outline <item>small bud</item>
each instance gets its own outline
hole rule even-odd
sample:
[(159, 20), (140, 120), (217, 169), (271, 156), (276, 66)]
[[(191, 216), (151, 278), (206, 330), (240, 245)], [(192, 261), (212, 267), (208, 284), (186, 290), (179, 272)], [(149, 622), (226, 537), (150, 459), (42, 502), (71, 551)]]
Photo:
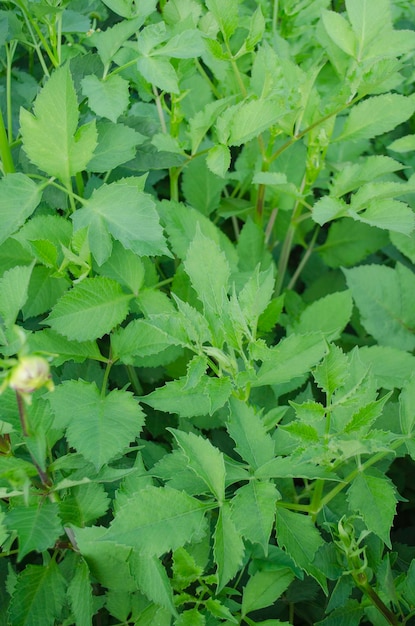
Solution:
[(38, 356), (27, 356), (20, 358), (18, 363), (11, 371), (9, 378), (9, 387), (23, 394), (29, 394), (42, 387), (45, 386), (51, 391), (55, 388), (51, 379), (49, 363), (46, 359)]

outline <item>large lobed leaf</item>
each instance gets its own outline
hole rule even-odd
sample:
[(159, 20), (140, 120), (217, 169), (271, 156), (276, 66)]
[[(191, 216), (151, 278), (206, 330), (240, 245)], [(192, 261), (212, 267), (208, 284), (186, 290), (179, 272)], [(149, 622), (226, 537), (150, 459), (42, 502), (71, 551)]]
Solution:
[(128, 444), (136, 438), (140, 433), (144, 423), (144, 414), (131, 393), (119, 390), (113, 390), (106, 396), (102, 396), (97, 389), (96, 385), (82, 381), (68, 381), (61, 384), (49, 398), (55, 415), (55, 426), (59, 428), (67, 428), (66, 434), (69, 444), (77, 450), (98, 469), (102, 467), (127, 448)]
[(35, 100), (34, 109), (34, 115), (23, 109), (20, 114), (20, 123), (24, 150), (32, 162), (48, 174), (59, 178), (65, 182), (69, 182), (71, 176), (85, 169), (92, 156), (97, 143), (97, 133), (94, 121), (78, 129), (79, 112), (75, 89), (68, 65), (64, 65), (55, 71)]

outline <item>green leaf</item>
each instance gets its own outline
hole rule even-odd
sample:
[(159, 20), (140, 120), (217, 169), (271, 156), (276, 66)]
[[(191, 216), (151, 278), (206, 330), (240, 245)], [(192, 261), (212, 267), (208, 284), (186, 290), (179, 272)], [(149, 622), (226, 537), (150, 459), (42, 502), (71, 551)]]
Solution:
[(326, 344), (321, 333), (310, 333), (305, 335), (292, 335), (280, 341), (278, 345), (268, 350), (264, 356), (264, 361), (257, 374), (257, 379), (253, 382), (253, 386), (271, 385), (285, 383), (308, 372), (312, 366), (316, 365), (324, 355), (326, 351)]
[(56, 388), (50, 399), (55, 416), (55, 426), (59, 428), (66, 427), (66, 436), (70, 445), (78, 450), (88, 461), (92, 462), (96, 469), (100, 468), (126, 449), (129, 443), (139, 436), (144, 422), (144, 414), (132, 394), (126, 391), (114, 390), (104, 397), (100, 393), (95, 384), (87, 383), (83, 381), (67, 381)]
[(187, 457), (188, 465), (206, 484), (220, 504), (223, 502), (225, 495), (225, 468), (223, 454), (207, 440), (190, 432), (186, 433), (175, 429), (168, 429), (174, 436), (179, 446)]
[(391, 231), (390, 234), (390, 239), (394, 246), (404, 255), (411, 260), (412, 263), (415, 263), (415, 233), (412, 233), (410, 237), (408, 234), (404, 234)]
[(326, 584), (325, 578), (322, 573), (312, 564), (317, 551), (324, 543), (318, 531), (313, 524), (311, 517), (298, 513), (293, 512), (279, 507), (277, 508), (276, 529), (278, 545), (282, 546), (299, 567), (315, 578), (325, 590)]
[(0, 181), (0, 220), (1, 224), (0, 241), (0, 245), (21, 226), (37, 207), (41, 199), (42, 193), (39, 187), (28, 177), (21, 173), (12, 173), (4, 176)]
[(231, 397), (229, 401), (230, 411), (230, 416), (227, 425), (228, 432), (236, 444), (236, 450), (241, 457), (245, 461), (255, 470), (275, 456), (275, 444), (271, 437), (266, 431), (265, 427), (260, 417), (253, 408), (243, 401)]
[(373, 470), (371, 474), (362, 472), (361, 471), (351, 485), (348, 491), (347, 497), (350, 509), (354, 513), (357, 511), (361, 514), (368, 529), (378, 535), (387, 546), (391, 549), (390, 535), (390, 531), (396, 511), (396, 506), (397, 500), (394, 486), (389, 479), (380, 473)]
[(101, 80), (95, 75), (89, 75), (84, 77), (81, 82), (83, 95), (87, 97), (89, 106), (96, 115), (107, 118), (115, 123), (120, 116), (127, 108), (129, 101), (129, 82), (116, 74), (105, 77), (106, 79)]
[(203, 157), (199, 157), (189, 163), (185, 169), (183, 175), (182, 188), (186, 201), (193, 207), (199, 211), (204, 215), (208, 216), (219, 207), (222, 192), (226, 182), (220, 174), (209, 167), (207, 159)]
[(356, 35), (358, 42), (357, 58), (361, 60), (365, 57), (365, 53), (371, 44), (380, 34), (384, 30), (391, 26), (390, 7), (388, 0), (346, 0), (346, 10), (354, 32)]
[(412, 435), (415, 423), (415, 375), (413, 374), (408, 382), (403, 389), (399, 397), (400, 417), (400, 421), (402, 433), (406, 435)]
[(323, 10), (322, 15), (322, 20), (326, 31), (329, 36), (338, 47), (350, 56), (354, 56), (357, 48), (357, 39), (350, 25), (342, 15), (333, 11)]
[(185, 270), (190, 279), (199, 299), (203, 304), (206, 311), (212, 311), (218, 315), (222, 314), (229, 285), (230, 268), (225, 255), (216, 243), (204, 235), (197, 226), (196, 234), (189, 247), (184, 264)]
[(335, 609), (324, 619), (316, 623), (316, 626), (358, 626), (365, 615), (362, 605), (356, 600), (351, 599), (346, 601), (344, 605)]
[(345, 425), (344, 432), (348, 433), (353, 432), (359, 432), (361, 436), (366, 435), (370, 427), (382, 413), (384, 407), (387, 401), (389, 400), (391, 393), (384, 395), (381, 399), (368, 403), (357, 410), (352, 416), (349, 422)]
[(364, 364), (370, 368), (377, 382), (378, 387), (387, 389), (402, 388), (409, 380), (415, 368), (415, 356), (404, 351), (389, 347), (374, 345), (376, 346), (364, 347), (359, 350), (360, 358)]
[(338, 346), (332, 344), (329, 346), (329, 350), (323, 361), (314, 369), (313, 376), (318, 386), (327, 394), (331, 396), (335, 390), (343, 386), (349, 374), (349, 362), (347, 357)]
[(156, 58), (147, 56), (138, 57), (137, 66), (139, 72), (147, 82), (154, 85), (163, 91), (175, 94), (179, 94), (178, 76), (173, 66), (168, 59), (161, 57)]
[(11, 327), (14, 323), (20, 310), (26, 302), (28, 297), (28, 293), (29, 283), (33, 269), (33, 265), (28, 266), (17, 266), (5, 272), (0, 279), (0, 314), (3, 316), (6, 327)]
[(363, 184), (385, 175), (402, 169), (402, 164), (389, 157), (381, 155), (375, 155), (361, 159), (356, 163), (347, 164), (335, 175), (330, 188), (330, 195), (336, 197), (342, 196), (358, 188)]
[(128, 179), (122, 179), (109, 185), (105, 184), (93, 192), (91, 198), (85, 202), (85, 207), (76, 211), (72, 216), (75, 231), (87, 227), (91, 251), (100, 266), (110, 257), (111, 249), (102, 251), (100, 239), (96, 240), (96, 229), (100, 232), (108, 232), (126, 248), (141, 256), (164, 254), (170, 255), (166, 245), (153, 200), (150, 195), (138, 190), (138, 181), (133, 178)]
[(97, 143), (97, 134), (95, 126), (95, 122), (91, 122), (77, 130), (79, 115), (75, 89), (68, 64), (54, 71), (51, 77), (37, 97), (34, 106), (34, 116), (22, 108), (20, 115), (20, 124), (24, 150), (32, 162), (49, 175), (54, 176), (68, 183), (72, 175), (85, 169), (92, 156)]
[(38, 552), (42, 552), (53, 547), (56, 541), (62, 533), (63, 529), (58, 514), (58, 505), (45, 500), (43, 503), (27, 506), (21, 506), (14, 508), (6, 514), (5, 522), (8, 528), (17, 532), (19, 545), (18, 558), (19, 562), (29, 553), (34, 550)]
[(301, 314), (298, 320), (293, 323), (291, 328), (293, 333), (300, 334), (304, 334), (314, 332), (321, 331), (328, 341), (333, 341), (339, 338), (341, 333), (349, 322), (352, 314), (353, 302), (350, 292), (346, 290), (341, 292), (330, 294), (314, 302), (305, 309)]
[(412, 351), (415, 347), (415, 315), (409, 296), (415, 288), (415, 278), (412, 272), (398, 263), (395, 270), (385, 266), (371, 265), (358, 267), (344, 271), (348, 285), (361, 315), (361, 321), (364, 327), (380, 344), (404, 350)]
[(221, 30), (226, 38), (231, 37), (238, 25), (238, 3), (233, 0), (207, 0), (206, 5), (208, 9), (212, 12), (218, 23)]
[[(187, 337), (172, 333), (166, 324), (165, 330), (161, 324), (157, 324), (152, 320), (136, 319), (131, 322), (124, 328), (119, 329), (111, 338), (111, 343), (113, 350), (113, 354), (124, 363), (128, 364), (132, 364), (137, 357), (143, 358), (147, 356), (158, 354), (170, 346), (180, 346), (187, 345)], [(161, 315), (157, 318), (170, 319), (168, 315)]]
[(312, 211), (312, 219), (321, 226), (330, 221), (337, 218), (344, 217), (347, 213), (347, 206), (345, 202), (339, 199), (328, 196), (322, 196), (314, 205)]
[(64, 602), (66, 590), (66, 583), (58, 568), (56, 563), (53, 559), (46, 566), (34, 565), (29, 564), (18, 576), (9, 607), (9, 621), (15, 626), (54, 626), (59, 620)]
[(22, 308), (23, 315), (23, 319), (25, 319), (46, 313), (52, 308), (60, 297), (67, 291), (70, 286), (70, 282), (64, 277), (57, 277), (53, 270), (46, 267), (38, 266), (33, 268), (29, 284), (27, 300)]
[(357, 213), (351, 208), (348, 213), (352, 218), (378, 228), (389, 230), (408, 235), (414, 230), (415, 222), (415, 215), (411, 208), (406, 203), (391, 199), (385, 199), (381, 200), (375, 199), (371, 202), (368, 202), (364, 210)]
[(68, 595), (70, 600), (72, 611), (76, 621), (76, 626), (88, 626), (92, 623), (94, 611), (93, 604), (92, 588), (90, 580), (89, 568), (84, 560), (79, 560), (73, 577), (68, 586)]
[(54, 330), (70, 339), (85, 341), (96, 339), (111, 331), (114, 327), (122, 322), (128, 313), (128, 303), (132, 296), (124, 293), (118, 283), (108, 278), (99, 277), (85, 279), (63, 295), (54, 307), (46, 320)]
[(54, 354), (54, 365), (57, 366), (69, 360), (73, 360), (77, 362), (81, 362), (88, 358), (93, 360), (104, 361), (96, 343), (92, 341), (80, 342), (73, 340), (71, 341), (49, 329), (44, 330), (33, 333), (29, 336), (28, 343), (32, 352), (40, 352), (44, 351), (45, 353)]
[(218, 586), (219, 591), (235, 576), (242, 564), (244, 553), (244, 544), (240, 535), (236, 529), (232, 519), (231, 511), (228, 503), (224, 503), (220, 510), (214, 533), (214, 560), (217, 566)]
[(294, 578), (294, 574), (291, 569), (282, 566), (281, 568), (261, 571), (257, 571), (254, 575), (250, 577), (243, 591), (242, 602), (242, 616), (254, 611), (271, 606), (281, 595), (287, 588)]
[(266, 556), (268, 553), (268, 548), (270, 536), (273, 528), (275, 518), (276, 506), (275, 504), (277, 500), (281, 499), (281, 495), (274, 484), (269, 482), (250, 481), (249, 483), (239, 488), (231, 502), (232, 519), (239, 533), (250, 542), (260, 544)]
[(125, 248), (118, 242), (114, 242), (111, 255), (105, 263), (99, 267), (99, 271), (100, 275), (113, 279), (123, 285), (135, 295), (137, 296), (143, 284), (145, 275), (145, 268), (142, 260), (130, 250)]
[(229, 397), (232, 391), (232, 385), (228, 377), (216, 378), (204, 376), (197, 385), (189, 388), (187, 385), (187, 377), (172, 381), (167, 382), (164, 386), (160, 387), (153, 392), (142, 398), (143, 402), (158, 410), (172, 413), (176, 413), (182, 417), (189, 418), (195, 417), (201, 415), (211, 415), (225, 404)]
[[(388, 242), (388, 237), (387, 233), (377, 228), (372, 227), (362, 222), (356, 221), (347, 218), (336, 220), (330, 227), (329, 232), (326, 240), (324, 244), (318, 247), (318, 253), (326, 265), (332, 268), (349, 267), (357, 264), (371, 254), (383, 248)], [(406, 235), (405, 239), (409, 239)]]
[[(369, 98), (357, 104), (352, 108), (341, 133), (335, 141), (369, 139), (392, 130), (397, 126), (407, 120), (414, 113), (415, 107), (415, 102), (411, 99), (402, 95), (394, 93), (389, 93)], [(361, 0), (366, 2), (369, 0)]]
[(229, 145), (234, 146), (239, 146), (258, 136), (263, 132), (275, 124), (286, 112), (283, 106), (281, 99), (274, 97), (273, 98), (253, 100), (244, 103), (237, 109), (232, 117), (229, 133)]
[[(126, 40), (137, 32), (144, 22), (147, 13), (143, 11), (141, 15), (133, 19), (120, 21), (110, 28), (103, 31), (96, 32), (91, 36), (90, 41), (97, 47), (99, 55), (104, 65), (107, 66)], [(111, 2), (115, 2), (119, 5), (122, 0), (111, 0)], [(149, 14), (151, 11), (150, 6), (148, 6)], [(131, 4), (127, 3), (130, 5), (129, 11), (131, 12)], [(106, 1), (108, 5), (109, 0)]]
[(92, 172), (105, 173), (133, 159), (136, 153), (136, 146), (142, 144), (144, 140), (144, 136), (124, 124), (113, 124), (112, 122), (100, 121), (97, 124), (98, 138), (98, 144), (90, 161), (86, 169)]
[(180, 614), (178, 618), (175, 622), (175, 626), (206, 626), (206, 619), (204, 615), (200, 613), (197, 608), (193, 608), (184, 611)]
[(133, 547), (145, 554), (159, 556), (171, 550), (175, 550), (189, 542), (201, 537), (204, 531), (204, 514), (205, 504), (181, 491), (174, 490), (168, 487), (160, 488), (150, 486), (133, 495), (125, 505), (120, 508), (109, 528), (102, 536), (101, 542), (111, 541)]
[(388, 149), (398, 153), (402, 153), (411, 152), (415, 150), (415, 135), (407, 135), (397, 139), (391, 143), (388, 147)]
[(169, 38), (167, 42), (163, 46), (152, 51), (152, 56), (163, 56), (175, 58), (185, 59), (189, 58), (194, 59), (200, 56), (204, 53), (205, 49), (203, 38), (201, 32), (196, 29), (186, 29)]
[(207, 156), (206, 163), (207, 166), (212, 173), (222, 178), (225, 178), (231, 162), (231, 156), (229, 148), (225, 145), (221, 144), (217, 144), (210, 149)]
[(177, 617), (177, 613), (173, 599), (173, 593), (169, 578), (165, 569), (159, 560), (156, 556), (133, 552), (129, 559), (132, 574), (136, 581), (139, 589), (146, 595), (149, 600), (166, 609), (173, 615)]
[(110, 502), (103, 485), (96, 483), (88, 483), (73, 487), (63, 498), (59, 503), (60, 515), (65, 525), (72, 524), (79, 527), (83, 527), (92, 523), (105, 514), (109, 507)]

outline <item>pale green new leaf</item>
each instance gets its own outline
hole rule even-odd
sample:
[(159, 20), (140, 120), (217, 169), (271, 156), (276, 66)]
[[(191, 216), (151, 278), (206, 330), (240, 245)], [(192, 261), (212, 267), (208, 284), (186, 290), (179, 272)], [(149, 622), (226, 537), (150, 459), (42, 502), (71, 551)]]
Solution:
[(287, 588), (294, 578), (295, 575), (291, 569), (287, 567), (280, 567), (282, 568), (258, 571), (249, 579), (243, 591), (242, 604), (242, 617), (252, 611), (258, 610), (272, 605), (281, 595)]
[(206, 311), (212, 311), (218, 315), (222, 315), (226, 296), (229, 286), (230, 268), (224, 253), (216, 243), (202, 233), (197, 225), (196, 234), (189, 247), (186, 258), (184, 262), (184, 268), (191, 281), (192, 285), (196, 292)]
[(6, 327), (11, 327), (14, 323), (20, 310), (24, 305), (28, 297), (28, 289), (31, 276), (33, 269), (33, 265), (28, 266), (18, 266), (6, 271), (0, 279), (0, 313), (4, 320)]
[(0, 221), (1, 225), (0, 236), (0, 245), (22, 225), (37, 207), (41, 199), (42, 193), (39, 187), (28, 177), (22, 173), (12, 173), (4, 176), (0, 181)]
[(140, 435), (144, 422), (144, 414), (139, 405), (130, 392), (115, 389), (106, 396), (102, 396), (95, 384), (87, 383), (83, 381), (68, 381), (57, 387), (51, 399), (52, 407), (58, 420), (67, 426), (66, 434), (69, 444), (80, 452), (98, 470), (127, 448), (130, 442)]
[(306, 308), (300, 316), (298, 320), (293, 323), (291, 329), (293, 333), (300, 334), (321, 331), (328, 341), (333, 341), (339, 338), (341, 333), (349, 322), (352, 314), (353, 303), (350, 291), (347, 290), (330, 294), (320, 299), (315, 301)]
[(230, 507), (228, 503), (224, 503), (220, 510), (213, 537), (214, 541), (214, 546), (213, 550), (214, 556), (214, 560), (217, 566), (218, 586), (219, 591), (235, 576), (242, 563), (244, 552), (244, 544), (242, 539), (234, 524)]
[(66, 582), (59, 570), (55, 560), (51, 560), (47, 565), (43, 566), (30, 564), (18, 575), (8, 611), (9, 623), (15, 626), (54, 626), (59, 623), (66, 591)]
[(80, 559), (78, 563), (73, 577), (68, 586), (68, 595), (70, 600), (72, 611), (76, 621), (76, 626), (90, 626), (93, 620), (94, 609), (93, 606), (93, 600), (89, 569), (85, 561)]
[(260, 417), (250, 405), (232, 396), (229, 401), (230, 411), (230, 416), (227, 425), (227, 431), (234, 441), (236, 445), (236, 450), (243, 460), (249, 464), (255, 470), (275, 456), (275, 444), (271, 437), (266, 431), (265, 427)]
[(389, 548), (391, 547), (390, 536), (390, 531), (396, 511), (396, 506), (397, 500), (394, 486), (388, 478), (379, 472), (371, 473), (371, 474), (360, 472), (349, 488), (347, 497), (351, 511), (354, 513), (357, 511), (361, 514), (368, 529), (378, 535)]
[(415, 348), (415, 335), (413, 330), (415, 326), (415, 315), (410, 296), (415, 288), (415, 278), (412, 272), (399, 263), (395, 269), (385, 266), (373, 265), (357, 267), (344, 271), (348, 285), (361, 315), (361, 321), (366, 330), (382, 345), (410, 351)]
[(312, 366), (316, 365), (326, 353), (327, 345), (321, 333), (311, 333), (303, 335), (292, 335), (280, 341), (278, 345), (268, 350), (263, 359), (263, 363), (258, 371), (256, 380), (253, 382), (253, 386), (270, 385), (278, 384), (287, 382), (308, 372)]
[(237, 529), (241, 534), (245, 538), (251, 542), (260, 544), (266, 556), (268, 553), (269, 540), (273, 527), (275, 518), (276, 506), (276, 501), (281, 499), (281, 495), (274, 484), (269, 482), (252, 481), (241, 487), (236, 493), (231, 502), (232, 519)]
[(42, 503), (26, 506), (19, 506), (14, 508), (6, 514), (5, 523), (9, 530), (13, 530), (17, 532), (19, 548), (18, 555), (18, 561), (21, 561), (26, 555), (32, 551), (42, 552), (52, 547), (63, 531), (58, 512), (58, 505), (46, 500)]
[(128, 312), (128, 305), (132, 295), (125, 294), (118, 283), (108, 278), (102, 277), (88, 278), (77, 284), (69, 291), (64, 294), (53, 308), (50, 314), (46, 320), (53, 330), (65, 336), (71, 340), (86, 341), (98, 338), (109, 332), (124, 320)]
[(187, 433), (174, 429), (168, 429), (174, 436), (179, 446), (187, 457), (188, 465), (206, 484), (219, 502), (222, 503), (225, 496), (225, 468), (223, 454), (206, 439), (196, 435), (191, 432)]
[(400, 421), (402, 433), (408, 435), (412, 435), (415, 423), (415, 376), (413, 373), (412, 376), (401, 392), (399, 399), (400, 413)]
[(415, 109), (415, 104), (414, 100), (400, 94), (392, 93), (388, 93), (369, 98), (357, 104), (352, 108), (341, 133), (336, 139), (336, 141), (350, 140), (370, 139), (378, 135), (388, 132), (411, 117)]
[(73, 175), (85, 169), (92, 156), (97, 143), (97, 134), (94, 121), (78, 129), (79, 112), (75, 89), (68, 64), (55, 70), (46, 84), (35, 100), (34, 109), (34, 115), (23, 109), (20, 114), (20, 124), (24, 150), (32, 162), (48, 174), (68, 182)]
[(205, 504), (183, 492), (168, 487), (160, 488), (149, 486), (133, 495), (125, 505), (120, 508), (109, 528), (103, 535), (101, 540), (114, 542), (133, 547), (142, 552), (149, 555), (160, 556), (168, 551), (173, 550), (201, 537), (204, 533), (204, 516)]
[(95, 75), (87, 75), (81, 80), (83, 95), (87, 97), (89, 106), (93, 112), (99, 116), (107, 118), (115, 123), (122, 113), (126, 110), (129, 100), (129, 82), (117, 74), (108, 76), (104, 81), (100, 79)]
[(299, 567), (315, 578), (324, 590), (326, 587), (326, 581), (324, 575), (312, 564), (317, 551), (324, 543), (310, 516), (292, 512), (281, 507), (277, 509), (276, 526), (276, 533), (278, 544), (283, 547)]

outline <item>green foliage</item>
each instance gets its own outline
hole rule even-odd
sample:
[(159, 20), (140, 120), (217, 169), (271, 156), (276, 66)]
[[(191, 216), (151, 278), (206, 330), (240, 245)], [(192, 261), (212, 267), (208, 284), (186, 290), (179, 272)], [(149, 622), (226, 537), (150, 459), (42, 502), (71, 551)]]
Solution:
[(415, 617), (413, 486), (415, 420), (414, 215), (415, 11), (406, 0), (282, 0), (278, 2), (242, 0), (66, 0), (62, 2), (5, 2), (0, 13), (0, 552), (0, 623), (9, 626), (104, 626), (335, 625), (410, 625)]

